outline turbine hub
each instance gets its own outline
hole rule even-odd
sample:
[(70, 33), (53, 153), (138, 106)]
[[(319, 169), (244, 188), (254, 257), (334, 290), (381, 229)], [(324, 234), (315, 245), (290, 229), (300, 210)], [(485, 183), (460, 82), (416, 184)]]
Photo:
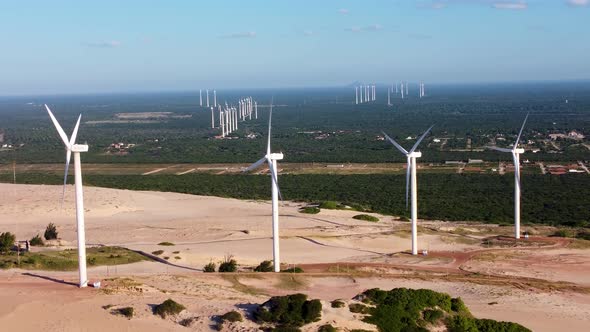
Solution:
[(271, 153), (270, 155), (270, 159), (273, 160), (282, 160), (284, 156), (283, 153)]
[(514, 150), (514, 153), (518, 154), (522, 154), (526, 151), (522, 148), (518, 148)]
[(72, 145), (70, 150), (73, 152), (88, 152), (89, 148), (88, 145), (85, 145), (76, 144)]

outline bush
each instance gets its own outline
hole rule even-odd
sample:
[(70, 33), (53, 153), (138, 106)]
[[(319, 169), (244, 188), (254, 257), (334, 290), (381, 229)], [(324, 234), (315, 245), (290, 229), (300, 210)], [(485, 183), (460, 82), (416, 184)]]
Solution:
[(353, 303), (349, 305), (349, 308), (350, 312), (354, 313), (358, 313), (365, 314), (369, 313), (369, 307), (359, 303)]
[(288, 273), (302, 273), (305, 271), (301, 268), (299, 267), (291, 267), (293, 268), (289, 268), (282, 270), (281, 271), (281, 272)]
[(266, 260), (262, 262), (253, 270), (256, 272), (273, 272), (274, 270), (272, 262), (268, 260)]
[(37, 235), (33, 237), (30, 241), (30, 245), (33, 246), (43, 246), (44, 244), (43, 240), (42, 239), (38, 233)]
[(58, 233), (56, 227), (53, 223), (49, 223), (45, 230), (44, 237), (47, 240), (53, 240), (58, 238)]
[(590, 232), (587, 232), (583, 231), (578, 233), (577, 233), (576, 237), (577, 239), (590, 240)]
[(320, 208), (316, 207), (314, 207), (308, 206), (310, 207), (306, 207), (299, 209), (300, 214), (301, 213), (310, 214), (317, 214), (321, 211)]
[(153, 251), (152, 254), (155, 255), (160, 255), (165, 252), (162, 250), (155, 250), (157, 251)]
[(460, 297), (456, 298), (451, 299), (451, 310), (456, 313), (460, 315), (471, 316), (471, 314), (469, 310), (464, 303)]
[(165, 241), (163, 242), (158, 243), (158, 245), (163, 246), (175, 246), (175, 244), (170, 242)]
[(273, 297), (268, 301), (258, 307), (253, 314), (254, 320), (260, 324), (264, 322), (278, 324), (281, 328), (298, 327), (319, 320), (321, 316), (322, 306), (320, 300), (307, 300), (306, 294), (295, 294), (284, 296), (277, 296)]
[(207, 273), (211, 273), (216, 271), (216, 264), (214, 262), (210, 262), (204, 266), (203, 271)]
[(370, 215), (364, 214), (361, 214), (353, 216), (353, 219), (362, 220), (372, 222), (378, 222), (379, 220), (379, 218)]
[(227, 255), (224, 257), (224, 261), (220, 264), (219, 268), (219, 272), (236, 272), (237, 270), (237, 262), (234, 258), (233, 260), (233, 255)]
[(574, 237), (574, 232), (570, 230), (564, 229), (559, 229), (554, 232), (554, 233), (549, 236), (552, 237), (560, 237), (569, 238)]
[(345, 306), (345, 303), (341, 300), (335, 300), (331, 302), (331, 307), (334, 308), (341, 308)]
[(341, 209), (343, 208), (341, 204), (337, 202), (333, 201), (325, 201), (321, 203), (320, 202), (319, 208), (322, 209)]
[(237, 311), (233, 310), (233, 311), (228, 312), (221, 316), (220, 319), (223, 322), (227, 321), (230, 322), (239, 322), (243, 321), (243, 318), (241, 313)]
[(0, 252), (3, 253), (9, 253), (14, 245), (16, 239), (15, 235), (9, 232), (5, 232), (0, 234)]
[(156, 314), (162, 317), (162, 318), (166, 318), (167, 315), (175, 315), (179, 313), (185, 309), (186, 308), (182, 305), (176, 302), (171, 299), (169, 299), (154, 307), (154, 314)]
[(130, 319), (133, 317), (134, 313), (134, 308), (132, 307), (123, 307), (125, 308), (120, 308), (115, 310), (116, 313), (124, 316)]
[(318, 332), (337, 332), (337, 329), (331, 325), (330, 324), (327, 324), (323, 325), (318, 328)]
[(180, 321), (179, 324), (186, 327), (190, 327), (197, 319), (196, 317), (190, 317), (192, 318), (187, 318)]
[(439, 320), (444, 316), (444, 313), (440, 310), (437, 309), (433, 310), (425, 310), (423, 313), (423, 319), (427, 322), (433, 324)]

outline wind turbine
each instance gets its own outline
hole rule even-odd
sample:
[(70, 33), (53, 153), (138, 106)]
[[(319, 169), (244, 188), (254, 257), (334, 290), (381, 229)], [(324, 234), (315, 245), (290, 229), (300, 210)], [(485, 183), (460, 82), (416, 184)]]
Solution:
[(394, 140), (385, 133), (383, 133), (387, 140), (391, 142), (399, 151), (406, 155), (407, 159), (406, 186), (406, 209), (408, 206), (408, 196), (411, 186), (411, 217), (412, 239), (412, 255), (418, 255), (417, 238), (417, 189), (416, 166), (416, 158), (420, 158), (422, 156), (421, 152), (417, 152), (416, 149), (433, 127), (433, 125), (426, 131), (420, 137), (413, 146), (410, 151), (406, 150)]
[(525, 153), (524, 149), (518, 147), (519, 142), (529, 114), (527, 113), (519, 133), (517, 139), (514, 144), (512, 149), (503, 148), (492, 146), (486, 148), (494, 150), (501, 152), (507, 152), (512, 153), (514, 163), (515, 175), (514, 205), (515, 232), (515, 238), (520, 240), (520, 204), (521, 192), (520, 169), (520, 157), (519, 155)]
[(277, 169), (277, 161), (282, 160), (284, 156), (283, 153), (271, 153), (271, 124), (273, 103), (271, 100), (270, 109), (268, 131), (268, 138), (266, 155), (256, 162), (243, 170), (243, 172), (247, 172), (256, 169), (266, 162), (267, 162), (272, 178), (272, 210), (273, 242), (273, 258), (274, 272), (280, 272), (280, 261), (279, 238), (279, 222), (278, 199), (283, 199), (278, 186)]
[[(81, 118), (81, 114), (79, 117), (69, 140), (67, 136), (49, 108), (46, 104), (44, 105), (66, 148), (66, 158), (63, 195), (65, 195), (65, 186), (67, 182), (67, 178), (72, 151), (74, 154), (75, 180), (76, 206), (77, 232), (78, 252), (79, 274), (79, 287), (87, 287), (88, 280), (87, 276), (86, 259), (85, 230), (84, 216), (83, 193), (81, 167), (80, 153), (88, 151), (88, 145), (83, 145), (75, 144), (76, 139)], [(64, 196), (62, 196), (62, 203), (63, 205)]]

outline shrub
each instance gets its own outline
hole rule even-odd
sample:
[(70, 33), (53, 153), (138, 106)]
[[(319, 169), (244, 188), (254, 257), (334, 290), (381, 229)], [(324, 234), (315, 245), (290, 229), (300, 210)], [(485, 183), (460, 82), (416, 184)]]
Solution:
[(321, 211), (320, 208), (316, 207), (308, 206), (309, 207), (304, 207), (300, 209), (299, 210), (300, 213), (311, 214), (317, 214)]
[(243, 318), (241, 313), (237, 311), (233, 310), (224, 314), (220, 317), (221, 321), (235, 322), (239, 322), (243, 321)]
[(295, 294), (284, 296), (275, 296), (257, 308), (253, 314), (254, 320), (260, 324), (264, 322), (277, 324), (281, 327), (285, 328), (290, 327), (298, 327), (316, 321), (320, 319), (322, 306), (320, 300), (307, 300), (306, 294)]
[(37, 235), (33, 237), (30, 241), (30, 245), (33, 246), (43, 246), (44, 244), (43, 240), (42, 239), (38, 233)]
[(433, 324), (443, 317), (444, 315), (444, 313), (440, 310), (437, 309), (433, 310), (425, 310), (423, 313), (423, 317), (426, 322)]
[(56, 227), (53, 223), (49, 223), (45, 230), (44, 237), (47, 240), (53, 240), (58, 238), (58, 233)]
[(0, 234), (0, 252), (4, 253), (8, 253), (11, 251), (16, 239), (14, 234), (13, 234), (9, 232), (5, 232)]
[(452, 311), (458, 313), (456, 314), (462, 315), (471, 316), (471, 314), (469, 310), (464, 303), (460, 297), (456, 298), (451, 299), (451, 309)]
[(338, 202), (332, 201), (325, 201), (321, 203), (320, 202), (319, 208), (322, 209), (341, 209), (342, 207)]
[(210, 262), (204, 266), (203, 271), (207, 273), (211, 273), (216, 271), (216, 264), (214, 262)]
[(583, 231), (578, 233), (577, 233), (576, 237), (577, 239), (590, 240), (590, 232), (587, 232)]
[(155, 255), (160, 255), (165, 252), (162, 250), (155, 250), (157, 251), (153, 251), (152, 254)]
[(134, 308), (132, 307), (123, 307), (125, 308), (120, 308), (115, 310), (115, 313), (125, 316), (126, 318), (130, 319), (133, 317), (134, 313)]
[(362, 220), (372, 222), (378, 222), (379, 220), (379, 218), (370, 215), (364, 214), (361, 214), (353, 216), (353, 219)]
[(185, 309), (186, 308), (182, 305), (176, 302), (171, 299), (169, 299), (154, 307), (154, 314), (156, 314), (162, 317), (162, 318), (166, 318), (167, 315), (175, 315), (179, 313)]
[(337, 332), (337, 329), (331, 325), (330, 324), (327, 324), (323, 325), (318, 328), (318, 332)]
[(158, 245), (163, 246), (175, 246), (175, 244), (170, 242), (165, 241), (163, 242), (158, 243)]
[(331, 307), (334, 308), (341, 308), (345, 306), (345, 303), (341, 300), (335, 300), (331, 302)]
[(180, 321), (179, 324), (186, 327), (190, 327), (197, 319), (196, 317), (190, 317), (192, 318), (187, 318)]
[(234, 258), (233, 260), (233, 255), (226, 255), (223, 260), (220, 264), (219, 268), (219, 272), (236, 272), (237, 270), (237, 262)]
[(353, 303), (349, 305), (349, 308), (350, 312), (355, 313), (367, 314), (369, 312), (369, 308), (366, 306), (362, 304), (358, 303)]
[(449, 332), (480, 332), (474, 320), (468, 317), (458, 315), (453, 317), (447, 325)]
[(273, 272), (274, 270), (272, 262), (268, 260), (266, 260), (262, 262), (253, 270), (256, 272)]
[(291, 267), (293, 268), (289, 268), (282, 270), (281, 271), (281, 272), (290, 273), (302, 273), (305, 271), (302, 268), (298, 267)]
[(567, 238), (574, 237), (574, 232), (566, 229), (559, 229), (549, 236), (554, 237), (562, 237)]

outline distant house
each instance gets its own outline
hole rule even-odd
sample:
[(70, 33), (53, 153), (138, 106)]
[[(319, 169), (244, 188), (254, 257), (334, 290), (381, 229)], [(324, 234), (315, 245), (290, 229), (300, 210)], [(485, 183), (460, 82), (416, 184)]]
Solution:
[(468, 162), (470, 164), (474, 164), (481, 163), (485, 162), (481, 159), (469, 159)]
[(435, 143), (439, 143), (442, 141), (440, 139), (436, 138), (434, 138), (433, 141)]

